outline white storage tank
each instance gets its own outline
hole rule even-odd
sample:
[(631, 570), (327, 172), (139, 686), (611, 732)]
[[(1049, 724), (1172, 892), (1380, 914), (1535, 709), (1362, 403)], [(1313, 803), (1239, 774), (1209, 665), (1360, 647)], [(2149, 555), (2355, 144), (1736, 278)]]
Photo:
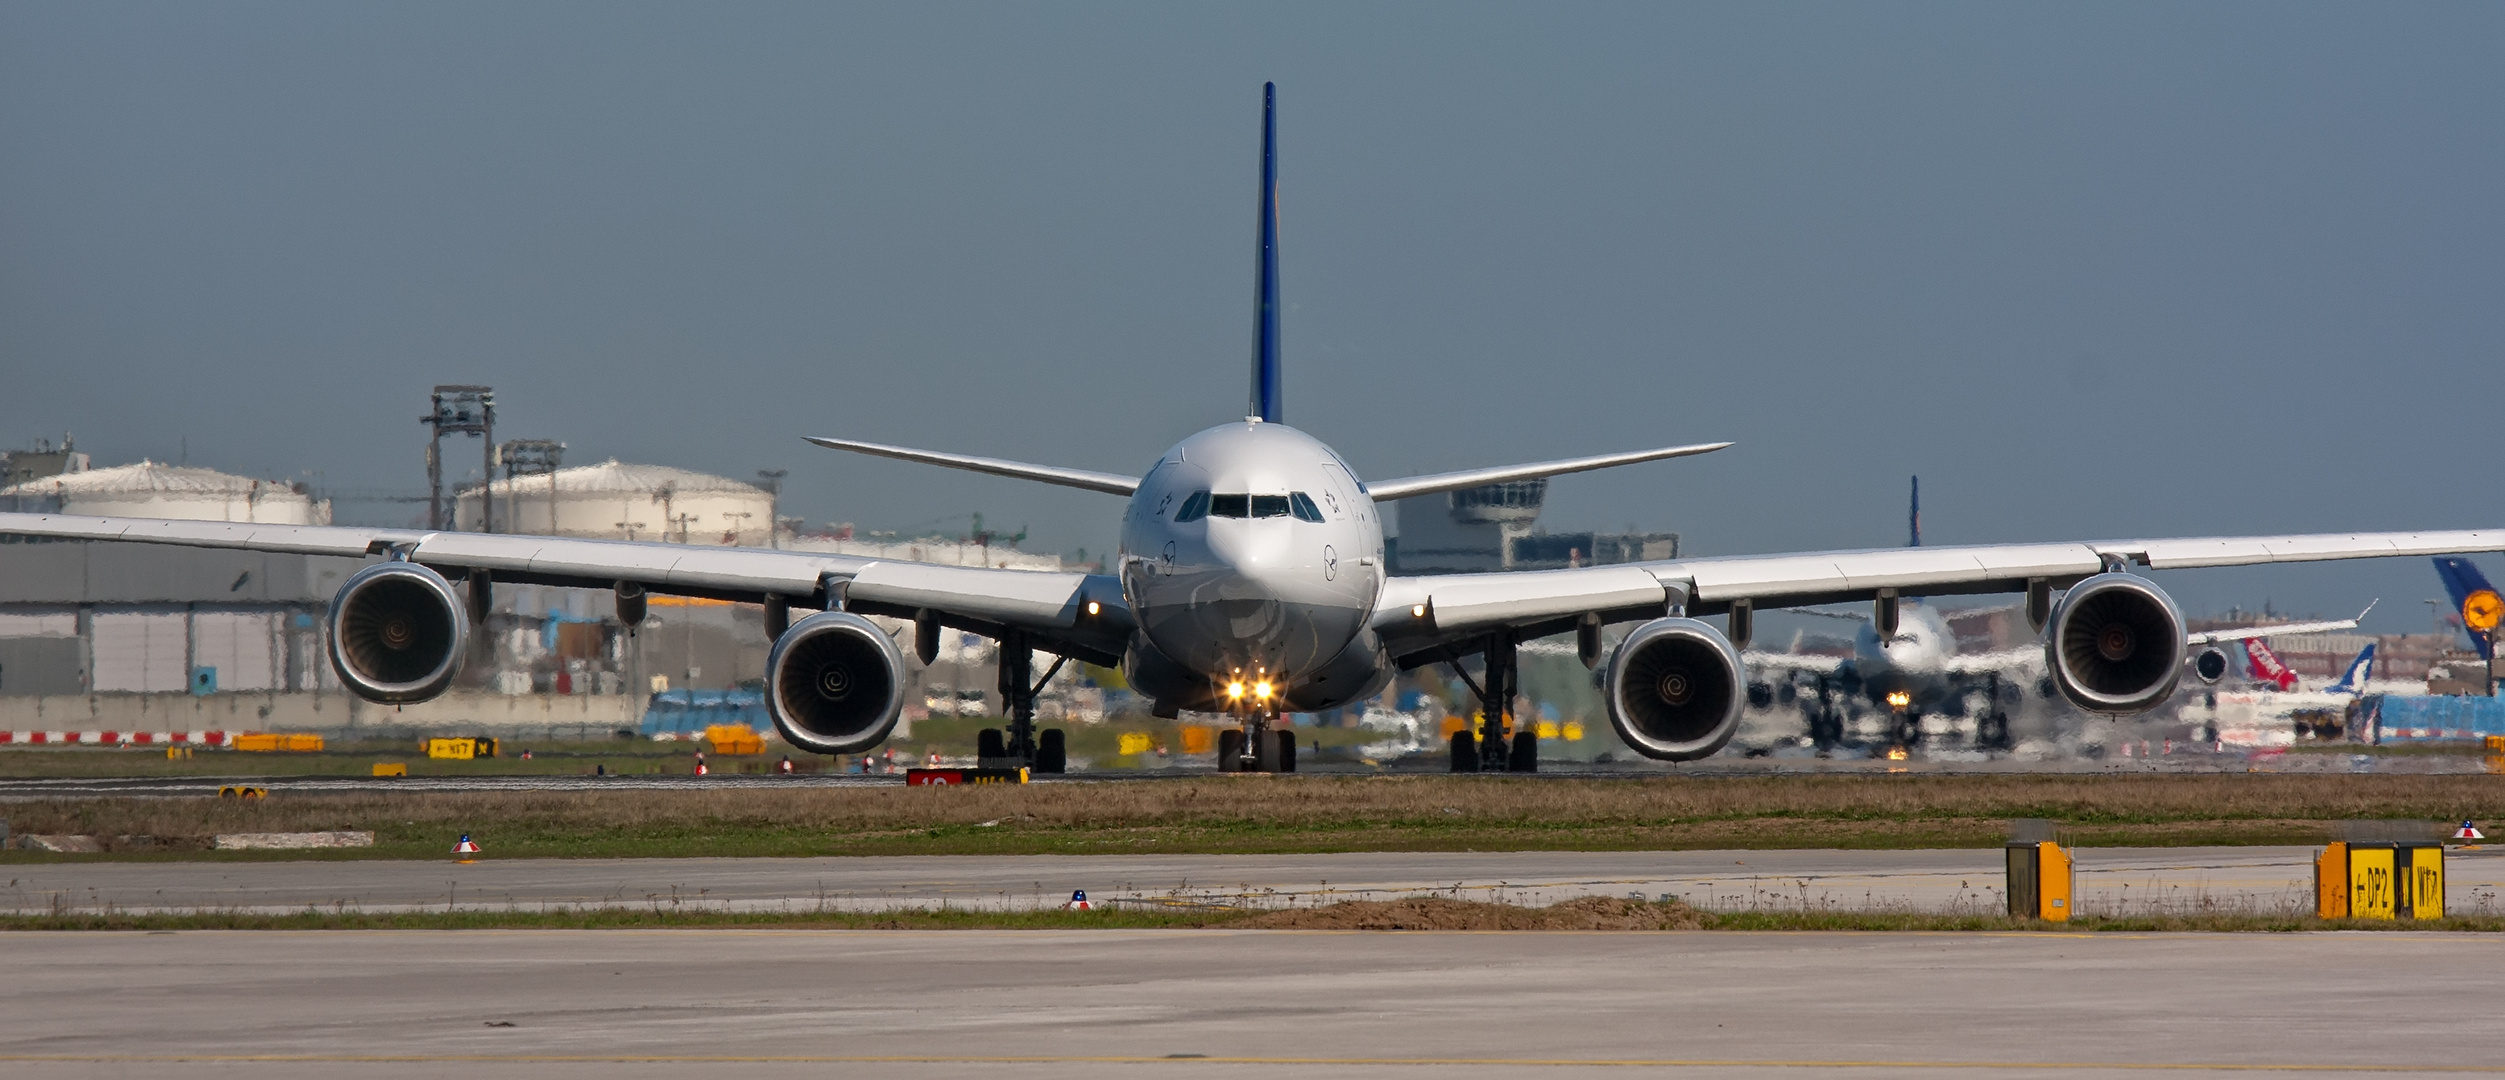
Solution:
[[(723, 545), (768, 546), (773, 497), (760, 487), (727, 478), (662, 466), (626, 464), (613, 459), (600, 464), (493, 481), (495, 532)], [(456, 506), (456, 528), (472, 532), (480, 529), (482, 502), (479, 488), (460, 492)]]
[(180, 467), (145, 461), (135, 464), (41, 477), (0, 490), (0, 505), (20, 511), (102, 516), (226, 521), (297, 525), (326, 525), (331, 522), (330, 503), (312, 498), (300, 484), (255, 479), (202, 468)]

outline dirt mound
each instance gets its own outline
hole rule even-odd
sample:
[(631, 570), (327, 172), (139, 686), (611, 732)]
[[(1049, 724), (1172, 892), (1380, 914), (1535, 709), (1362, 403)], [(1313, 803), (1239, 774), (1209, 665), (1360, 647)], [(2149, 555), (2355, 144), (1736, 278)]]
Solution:
[(1389, 901), (1348, 901), (1320, 907), (1282, 910), (1224, 924), (1229, 928), (1280, 929), (1387, 930), (1692, 930), (1705, 928), (1706, 914), (1679, 902), (1657, 903), (1631, 899), (1586, 897), (1543, 908), (1535, 908), (1428, 897), (1415, 897)]

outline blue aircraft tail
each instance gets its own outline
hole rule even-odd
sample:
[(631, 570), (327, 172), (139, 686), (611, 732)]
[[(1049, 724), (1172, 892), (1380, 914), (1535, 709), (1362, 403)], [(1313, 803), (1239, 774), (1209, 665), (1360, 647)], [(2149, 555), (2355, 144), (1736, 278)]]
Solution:
[(2377, 644), (2369, 642), (2351, 662), (2338, 680), (2325, 687), (2323, 692), (2333, 694), (2361, 694), (2371, 674)]
[(1265, 82), (1259, 193), (1258, 257), (1256, 291), (1256, 322), (1252, 353), (1252, 382), (1248, 416), (1257, 416), (1265, 422), (1282, 423), (1282, 394), (1279, 355), (1279, 291), (1275, 84)]
[[(2437, 572), (2444, 584), (2456, 617), (2463, 617), (2465, 608), (2473, 598), (2483, 594), (2492, 599), (2498, 594), (2477, 567), (2466, 559), (2455, 557), (2438, 557), (2433, 560)], [(2492, 644), (2487, 636), (2475, 632), (2469, 635), (2482, 658), (2492, 658)]]
[(1908, 522), (1909, 528), (1909, 547), (1920, 547), (1922, 543), (1921, 538), (1921, 522), (1919, 508), (1919, 477), (1914, 475), (1911, 479)]

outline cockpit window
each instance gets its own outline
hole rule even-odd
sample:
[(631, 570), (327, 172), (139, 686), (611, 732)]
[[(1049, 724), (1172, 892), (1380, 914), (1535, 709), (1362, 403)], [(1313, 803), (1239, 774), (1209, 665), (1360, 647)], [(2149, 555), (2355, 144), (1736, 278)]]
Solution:
[(1306, 494), (1301, 492), (1279, 495), (1218, 494), (1202, 491), (1191, 496), (1177, 513), (1175, 520), (1181, 522), (1198, 520), (1203, 517), (1252, 518), (1294, 517), (1308, 522), (1322, 522), (1324, 518), (1316, 503)]

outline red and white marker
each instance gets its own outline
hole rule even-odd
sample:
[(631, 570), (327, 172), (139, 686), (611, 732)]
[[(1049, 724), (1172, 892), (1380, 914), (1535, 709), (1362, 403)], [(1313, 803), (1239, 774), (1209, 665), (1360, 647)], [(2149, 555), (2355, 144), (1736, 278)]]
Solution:
[(468, 834), (463, 834), (451, 851), (455, 854), (475, 854), (480, 853), (480, 848), (471, 838)]
[(1075, 890), (1071, 899), (1065, 905), (1066, 910), (1092, 910), (1093, 906), (1083, 890)]
[(2452, 835), (2452, 839), (2461, 840), (2471, 840), (2484, 839), (2484, 835), (2475, 826), (2471, 821), (2466, 819)]

